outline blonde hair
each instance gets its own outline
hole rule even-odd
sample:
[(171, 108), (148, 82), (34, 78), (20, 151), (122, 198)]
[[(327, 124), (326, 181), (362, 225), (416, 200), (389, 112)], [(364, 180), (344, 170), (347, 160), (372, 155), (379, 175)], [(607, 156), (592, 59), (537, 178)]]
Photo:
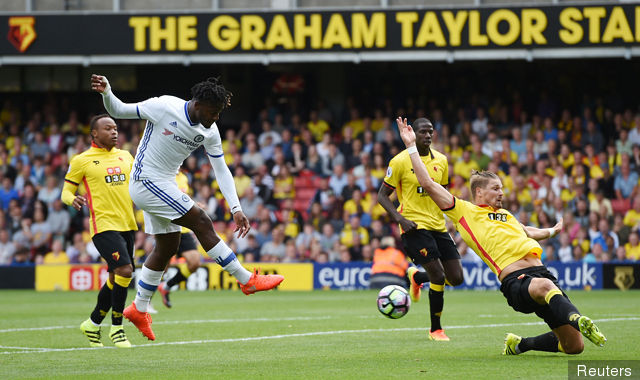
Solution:
[(476, 188), (484, 188), (491, 179), (495, 179), (500, 180), (498, 175), (490, 171), (482, 171), (472, 170), (470, 178), (471, 198), (475, 200)]

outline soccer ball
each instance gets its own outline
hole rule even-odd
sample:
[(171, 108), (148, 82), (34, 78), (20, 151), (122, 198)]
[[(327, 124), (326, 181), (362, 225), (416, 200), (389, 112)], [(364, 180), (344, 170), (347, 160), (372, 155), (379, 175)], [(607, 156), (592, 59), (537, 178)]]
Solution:
[(400, 286), (396, 285), (388, 285), (381, 289), (378, 295), (377, 302), (378, 310), (387, 317), (393, 319), (397, 319), (402, 317), (407, 314), (411, 305), (411, 300), (407, 290)]

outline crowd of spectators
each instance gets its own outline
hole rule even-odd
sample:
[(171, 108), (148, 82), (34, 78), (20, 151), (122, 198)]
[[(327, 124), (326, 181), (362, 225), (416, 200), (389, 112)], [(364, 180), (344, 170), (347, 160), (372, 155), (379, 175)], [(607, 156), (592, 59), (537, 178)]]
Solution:
[[(575, 109), (564, 109), (543, 95), (538, 103), (524, 105), (516, 96), (443, 109), (414, 100), (396, 106), (389, 98), (360, 109), (350, 97), (341, 109), (331, 109), (322, 101), (309, 106), (309, 111), (298, 111), (284, 103), (274, 106), (269, 100), (256, 117), (233, 126), (225, 126), (224, 114), (220, 124), (226, 161), (233, 173), (243, 210), (254, 226), (248, 238), (235, 239), (230, 216), (204, 151), (198, 150), (185, 161), (182, 169), (191, 181), (191, 195), (213, 219), (216, 230), (245, 261), (301, 262), (370, 261), (384, 236), (399, 237), (398, 229), (375, 199), (390, 159), (403, 149), (394, 120), (398, 114), (409, 118), (428, 117), (436, 128), (432, 146), (449, 158), (450, 191), (459, 198), (471, 200), (467, 181), (472, 169), (497, 172), (504, 181), (504, 206), (523, 223), (548, 229), (563, 217), (564, 229), (560, 235), (543, 243), (543, 260), (602, 262), (640, 259), (640, 194), (638, 185), (640, 169), (640, 115), (629, 109), (614, 112), (602, 99)], [(88, 211), (65, 207), (59, 198), (69, 159), (91, 146), (87, 122), (92, 115), (78, 116), (83, 110), (65, 110), (58, 98), (49, 98), (37, 109), (25, 110), (7, 99), (0, 110), (0, 203), (0, 265), (29, 265), (33, 263), (97, 263), (101, 258), (90, 240)], [(134, 154), (145, 124), (136, 120), (119, 120), (119, 147)], [(143, 260), (155, 242), (140, 230), (135, 241), (138, 260)], [(479, 261), (450, 224), (447, 224), (464, 261)], [(139, 210), (136, 215), (140, 224), (144, 221)]]

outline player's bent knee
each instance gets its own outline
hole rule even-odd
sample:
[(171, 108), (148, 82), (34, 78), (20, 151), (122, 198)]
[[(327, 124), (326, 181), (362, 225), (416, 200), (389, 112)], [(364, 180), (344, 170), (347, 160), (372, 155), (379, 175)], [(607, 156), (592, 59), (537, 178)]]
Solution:
[(566, 354), (574, 355), (582, 353), (584, 349), (584, 343), (580, 340), (576, 341), (574, 341), (569, 343), (566, 348), (563, 344), (563, 349)]
[(451, 286), (455, 286), (454, 287), (462, 284), (464, 280), (462, 275), (458, 276), (447, 277), (446, 280)]
[(183, 253), (183, 255), (186, 259), (186, 262), (188, 270), (193, 273), (196, 269), (197, 270), (200, 264), (200, 256), (198, 252), (196, 251), (189, 251), (190, 253), (189, 254)]
[(429, 275), (430, 281), (431, 283), (436, 284), (445, 284), (445, 276), (443, 275), (437, 275), (433, 276)]
[(131, 278), (132, 276), (133, 270), (131, 265), (127, 264), (116, 268), (114, 270), (114, 274), (123, 277), (127, 278)]
[(529, 291), (531, 295), (534, 299), (540, 299), (544, 300), (544, 298), (548, 292), (557, 288), (551, 280), (542, 278), (534, 278), (531, 282), (529, 287)]

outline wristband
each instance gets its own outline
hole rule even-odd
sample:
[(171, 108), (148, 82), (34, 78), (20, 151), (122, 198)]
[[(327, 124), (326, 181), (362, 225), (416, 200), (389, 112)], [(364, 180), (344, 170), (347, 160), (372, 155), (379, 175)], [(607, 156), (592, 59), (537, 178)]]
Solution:
[(240, 205), (237, 205), (231, 208), (231, 213), (232, 215), (239, 211), (243, 211), (242, 210)]
[(413, 146), (412, 146), (408, 148), (407, 149), (408, 154), (411, 155), (413, 153), (418, 153), (417, 147), (415, 145)]
[(556, 234), (555, 229), (553, 228), (549, 228), (545, 229), (549, 232), (549, 238), (551, 238), (555, 236)]

